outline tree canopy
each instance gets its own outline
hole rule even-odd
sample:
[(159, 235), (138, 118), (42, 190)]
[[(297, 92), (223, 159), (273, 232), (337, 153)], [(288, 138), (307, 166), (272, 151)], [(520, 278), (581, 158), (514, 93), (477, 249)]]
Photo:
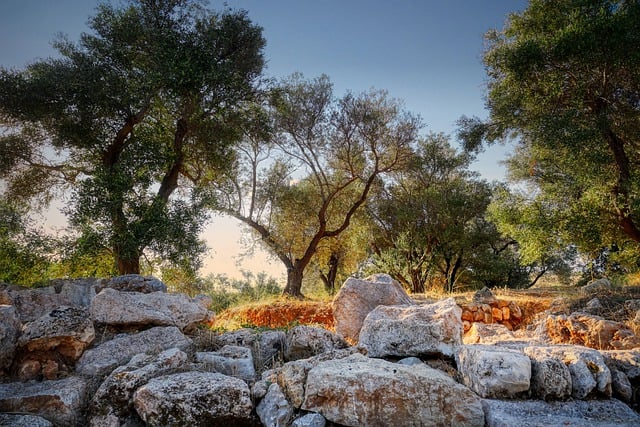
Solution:
[(637, 259), (640, 240), (640, 93), (640, 2), (625, 0), (531, 0), (526, 10), (510, 16), (504, 29), (489, 31), (484, 59), (489, 77), (487, 106), (490, 112), (489, 120), (462, 117), (460, 134), (469, 150), (478, 149), (484, 140), (492, 142), (514, 137), (519, 144), (508, 163), (511, 181), (529, 184), (528, 198), (531, 208), (542, 207), (549, 222), (547, 232), (562, 238), (564, 245), (574, 244), (584, 253), (593, 253), (612, 246), (634, 253)]
[(66, 207), (69, 221), (87, 250), (110, 249), (120, 274), (140, 272), (140, 258), (148, 250), (172, 262), (195, 270), (204, 247), (198, 235), (206, 218), (204, 205), (197, 189), (218, 175), (233, 159), (232, 144), (240, 137), (241, 106), (253, 98), (263, 65), (262, 51), (264, 44), (261, 30), (247, 18), (246, 13), (227, 10), (218, 13), (205, 9), (195, 0), (132, 0), (119, 7), (103, 3), (88, 23), (92, 33), (84, 33), (76, 44), (62, 37), (55, 42), (60, 58), (36, 61), (22, 70), (0, 69), (0, 178), (5, 181), (5, 198), (38, 201), (44, 204), (62, 191), (69, 191), (71, 203)]

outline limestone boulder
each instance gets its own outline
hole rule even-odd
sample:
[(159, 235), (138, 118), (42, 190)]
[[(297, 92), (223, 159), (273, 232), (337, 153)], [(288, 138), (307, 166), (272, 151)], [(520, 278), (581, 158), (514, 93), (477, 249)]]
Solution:
[(295, 410), (286, 398), (278, 384), (276, 383), (270, 385), (266, 394), (264, 397), (256, 407), (256, 412), (263, 426), (270, 427), (289, 427)]
[(288, 401), (292, 403), (298, 409), (302, 404), (304, 397), (305, 386), (308, 372), (320, 363), (325, 361), (342, 359), (357, 353), (356, 349), (352, 347), (350, 348), (326, 352), (314, 357), (306, 359), (301, 359), (286, 363), (282, 366), (272, 371), (272, 376), (271, 380), (275, 380), (280, 386), (283, 392), (287, 397)]
[(197, 301), (183, 294), (169, 294), (161, 292), (145, 293), (122, 291), (106, 288), (96, 295), (91, 304), (90, 308), (91, 318), (96, 322), (101, 324), (121, 326), (142, 326), (146, 325), (165, 326), (176, 326), (182, 330), (190, 330), (196, 325), (209, 319), (212, 314)]
[(73, 307), (66, 307), (62, 306), (51, 311), (39, 318), (24, 325), (18, 344), (22, 351), (34, 352), (41, 351), (56, 351), (66, 358), (73, 361), (77, 360), (83, 352), (95, 339), (95, 331), (94, 326), (85, 309)]
[(555, 344), (574, 344), (602, 350), (620, 350), (636, 348), (640, 347), (640, 338), (625, 324), (585, 313), (576, 312), (569, 315), (548, 315), (537, 328), (537, 333)]
[(54, 427), (54, 424), (47, 420), (41, 417), (32, 415), (6, 414), (0, 414), (0, 426), (23, 427)]
[(538, 427), (542, 426), (597, 427), (630, 427), (640, 425), (640, 416), (625, 404), (616, 399), (606, 400), (594, 400), (584, 401), (578, 400), (563, 402), (547, 402), (540, 400), (514, 401), (505, 401), (484, 399), (482, 403), (486, 416), (486, 427)]
[(97, 294), (97, 290), (101, 289), (103, 285), (108, 279), (88, 278), (83, 278), (79, 279), (54, 279), (49, 284), (55, 291), (59, 295), (69, 302), (71, 306), (78, 307), (88, 308), (93, 298)]
[(243, 346), (251, 349), (255, 367), (263, 369), (271, 367), (278, 361), (283, 359), (286, 336), (285, 332), (277, 330), (272, 330), (260, 332), (253, 329), (246, 328), (224, 333), (217, 336), (213, 340), (216, 347), (221, 347), (225, 345)]
[(27, 288), (11, 285), (0, 285), (0, 304), (9, 305), (14, 306), (22, 323), (31, 322), (45, 315), (49, 312), (61, 306), (73, 306), (72, 302), (67, 295), (58, 294), (54, 287), (32, 288)]
[(145, 276), (134, 274), (129, 274), (111, 278), (101, 283), (97, 290), (99, 292), (104, 289), (107, 288), (120, 291), (145, 293), (162, 292), (167, 292), (167, 287), (163, 282), (156, 278), (149, 276)]
[(21, 329), (21, 323), (19, 319), (18, 314), (14, 306), (8, 305), (0, 305), (0, 377), (2, 372), (10, 367), (13, 361), (18, 339)]
[(602, 351), (601, 353), (607, 365), (616, 369), (624, 373), (631, 381), (640, 381), (640, 349), (634, 350), (624, 350)]
[(634, 393), (633, 387), (630, 382), (627, 376), (622, 372), (616, 369), (611, 369), (612, 381), (612, 385), (613, 395), (619, 398), (628, 403), (632, 402)]
[(475, 345), (465, 345), (460, 348), (455, 357), (458, 369), (462, 377), (463, 383), (482, 397), (489, 398), (517, 398), (529, 390), (531, 378), (531, 363), (530, 358), (520, 352), (501, 347), (477, 344)]
[(284, 354), (285, 361), (290, 361), (312, 357), (325, 352), (345, 348), (350, 345), (338, 335), (322, 328), (302, 325), (290, 329), (286, 336)]
[(195, 355), (196, 362), (202, 365), (205, 370), (239, 378), (249, 383), (253, 383), (257, 377), (251, 350), (245, 347), (227, 345), (214, 352), (197, 352)]
[(559, 360), (566, 365), (570, 372), (572, 389), (571, 396), (576, 399), (583, 399), (594, 396), (611, 397), (612, 393), (612, 381), (610, 369), (606, 365), (603, 357), (598, 351), (586, 347), (565, 345), (547, 346), (536, 346), (523, 347), (524, 353), (538, 359), (551, 358)]
[(141, 354), (134, 356), (126, 365), (119, 367), (112, 371), (102, 383), (94, 394), (90, 404), (91, 424), (98, 425), (107, 420), (112, 420), (119, 424), (125, 424), (133, 409), (133, 395), (136, 389), (147, 383), (150, 379), (171, 373), (177, 369), (186, 365), (188, 359), (187, 354), (176, 348), (163, 351), (156, 356)]
[(54, 424), (68, 426), (76, 425), (80, 419), (87, 392), (87, 385), (84, 379), (76, 377), (69, 377), (61, 380), (23, 383), (12, 383), (0, 384), (0, 412), (16, 413), (34, 415), (44, 418)]
[(308, 372), (302, 409), (320, 413), (329, 421), (343, 425), (358, 426), (429, 425), (484, 426), (484, 415), (479, 397), (471, 391), (442, 372), (426, 366), (404, 366), (378, 359), (372, 359), (358, 354), (346, 358), (322, 362)]
[(580, 293), (584, 295), (590, 295), (598, 293), (605, 293), (613, 289), (613, 285), (608, 279), (604, 278), (600, 278), (592, 281), (586, 285), (582, 286), (580, 289)]
[(359, 340), (359, 345), (367, 350), (369, 357), (398, 357), (436, 355), (453, 356), (462, 344), (462, 323), (460, 317), (461, 310), (452, 297), (432, 304), (401, 306), (379, 306), (368, 314), (364, 321)]
[(250, 398), (249, 388), (244, 381), (218, 373), (200, 372), (186, 372), (154, 378), (135, 392), (133, 400), (135, 409), (144, 422), (149, 426), (223, 425), (234, 426), (249, 425), (252, 419), (251, 413), (253, 408)]
[(532, 396), (546, 401), (553, 400), (566, 400), (572, 395), (572, 382), (570, 370), (561, 359), (555, 357), (551, 357), (547, 354), (541, 354), (535, 351), (527, 350), (526, 354), (530, 357), (532, 366), (531, 387)]
[(352, 278), (347, 279), (335, 297), (332, 304), (336, 333), (353, 343), (358, 342), (360, 330), (366, 316), (379, 305), (410, 305), (415, 304), (399, 283), (387, 275), (374, 275), (363, 280)]
[(156, 354), (173, 347), (184, 350), (191, 346), (192, 341), (181, 332), (177, 327), (156, 327), (140, 332), (132, 334), (122, 334), (93, 348), (87, 350), (77, 362), (76, 371), (82, 375), (97, 376), (107, 374), (117, 367), (128, 363), (133, 356), (141, 353)]

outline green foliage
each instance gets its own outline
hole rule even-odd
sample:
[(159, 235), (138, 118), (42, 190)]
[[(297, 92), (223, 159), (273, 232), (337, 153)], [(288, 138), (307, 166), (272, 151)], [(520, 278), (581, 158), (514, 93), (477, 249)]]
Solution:
[(493, 30), (487, 34), (488, 47), (484, 56), (489, 79), (487, 106), (490, 112), (490, 119), (464, 118), (460, 120), (460, 135), (469, 150), (479, 150), (483, 141), (493, 142), (514, 137), (519, 145), (508, 163), (510, 181), (529, 191), (525, 194), (499, 195), (492, 213), (502, 229), (518, 240), (524, 261), (541, 262), (562, 256), (563, 248), (574, 246), (583, 254), (591, 258), (604, 248), (617, 247), (638, 255), (640, 240), (640, 117), (640, 5), (637, 1), (591, 0), (532, 0), (524, 12), (511, 15), (502, 31)]
[(503, 238), (493, 224), (484, 219), (491, 194), (491, 187), (467, 169), (471, 160), (468, 155), (456, 152), (450, 145), (447, 137), (441, 134), (432, 134), (428, 138), (421, 140), (414, 154), (413, 161), (410, 168), (395, 173), (392, 180), (370, 203), (371, 213), (379, 229), (375, 241), (375, 255), (372, 260), (376, 270), (390, 274), (412, 292), (425, 292), (425, 285), (433, 290), (450, 292), (467, 287), (504, 285), (520, 287), (523, 277), (514, 273), (520, 268), (513, 256), (511, 246), (516, 242)]
[(0, 198), (0, 282), (26, 286), (34, 286), (51, 278), (52, 253), (54, 248), (54, 240), (42, 231), (34, 229), (25, 209), (10, 204)]
[(112, 254), (118, 273), (137, 273), (141, 269), (140, 258), (157, 256), (188, 270), (196, 271), (205, 246), (197, 237), (206, 219), (206, 212), (198, 189), (217, 176), (232, 162), (234, 154), (230, 147), (239, 137), (244, 114), (240, 106), (253, 98), (263, 65), (261, 29), (250, 22), (245, 13), (228, 10), (218, 14), (205, 9), (195, 0), (132, 0), (119, 7), (103, 4), (89, 22), (91, 33), (83, 34), (77, 44), (63, 38), (54, 42), (61, 58), (36, 61), (22, 71), (0, 69), (0, 124), (6, 130), (0, 138), (1, 179), (5, 181), (7, 197), (46, 203), (61, 190), (71, 192), (71, 201), (66, 212), (79, 240), (79, 258)]
[(262, 301), (281, 294), (282, 288), (276, 279), (268, 276), (263, 272), (256, 274), (246, 271), (242, 271), (243, 279), (232, 279), (225, 275), (210, 275), (198, 282), (199, 293), (205, 293), (212, 297), (213, 302), (210, 309), (217, 313), (233, 306), (251, 302)]

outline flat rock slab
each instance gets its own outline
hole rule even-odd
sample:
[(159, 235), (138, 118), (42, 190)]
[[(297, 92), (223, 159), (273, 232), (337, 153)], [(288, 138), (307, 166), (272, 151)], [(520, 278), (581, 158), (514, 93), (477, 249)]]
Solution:
[(409, 366), (397, 364), (378, 359), (372, 359), (360, 354), (355, 354), (346, 358), (322, 362), (310, 370), (307, 375), (304, 401), (301, 409), (319, 413), (332, 422), (348, 426), (434, 426), (438, 425), (455, 426), (484, 426), (484, 415), (479, 397), (470, 390), (442, 372), (424, 365), (420, 366)]
[(602, 400), (559, 402), (547, 402), (538, 400), (518, 401), (485, 400), (481, 401), (486, 415), (486, 427), (547, 427), (551, 426), (584, 427), (636, 427), (640, 425), (640, 416), (625, 404), (616, 399)]
[(103, 343), (96, 347), (86, 351), (79, 360), (76, 366), (76, 371), (81, 374), (90, 376), (101, 375), (111, 372), (114, 368), (126, 364), (135, 355), (143, 353), (157, 354), (163, 351), (174, 347), (183, 350), (191, 345), (192, 341), (188, 338), (176, 327), (156, 327), (134, 334), (123, 334)]
[(0, 384), (0, 412), (14, 412), (39, 416), (55, 424), (68, 426), (75, 425), (80, 418), (83, 404), (85, 400), (87, 387), (86, 382), (82, 379), (75, 376), (60, 380), (37, 382)]

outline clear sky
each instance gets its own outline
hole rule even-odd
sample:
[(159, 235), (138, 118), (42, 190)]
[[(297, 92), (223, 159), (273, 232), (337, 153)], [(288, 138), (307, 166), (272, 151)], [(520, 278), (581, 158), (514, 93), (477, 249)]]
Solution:
[[(215, 9), (224, 6), (246, 9), (251, 19), (263, 28), (267, 44), (265, 51), (267, 63), (266, 75), (281, 78), (295, 72), (301, 72), (310, 78), (325, 73), (331, 78), (337, 96), (348, 90), (358, 92), (372, 88), (388, 90), (391, 96), (404, 100), (407, 109), (421, 115), (427, 126), (426, 131), (443, 132), (455, 136), (455, 122), (462, 115), (486, 117), (484, 106), (485, 74), (481, 59), (483, 48), (483, 34), (491, 28), (501, 28), (510, 12), (521, 11), (526, 7), (526, 0), (230, 0), (225, 2), (210, 0), (210, 6)], [(36, 59), (56, 55), (49, 44), (56, 34), (61, 32), (76, 40), (81, 32), (87, 32), (87, 18), (94, 13), (98, 0), (0, 0), (0, 64), (4, 67), (21, 68)], [(239, 228), (232, 220), (216, 218), (204, 233), (212, 249), (204, 272), (221, 272), (236, 275), (235, 256), (241, 249)], [(499, 163), (504, 158), (507, 148), (495, 147), (486, 151), (473, 166), (488, 180), (501, 179), (505, 173)], [(284, 273), (277, 261), (268, 266), (264, 254), (257, 254), (253, 260), (244, 260), (241, 269), (265, 270), (277, 277)], [(52, 213), (50, 221), (57, 221)]]

